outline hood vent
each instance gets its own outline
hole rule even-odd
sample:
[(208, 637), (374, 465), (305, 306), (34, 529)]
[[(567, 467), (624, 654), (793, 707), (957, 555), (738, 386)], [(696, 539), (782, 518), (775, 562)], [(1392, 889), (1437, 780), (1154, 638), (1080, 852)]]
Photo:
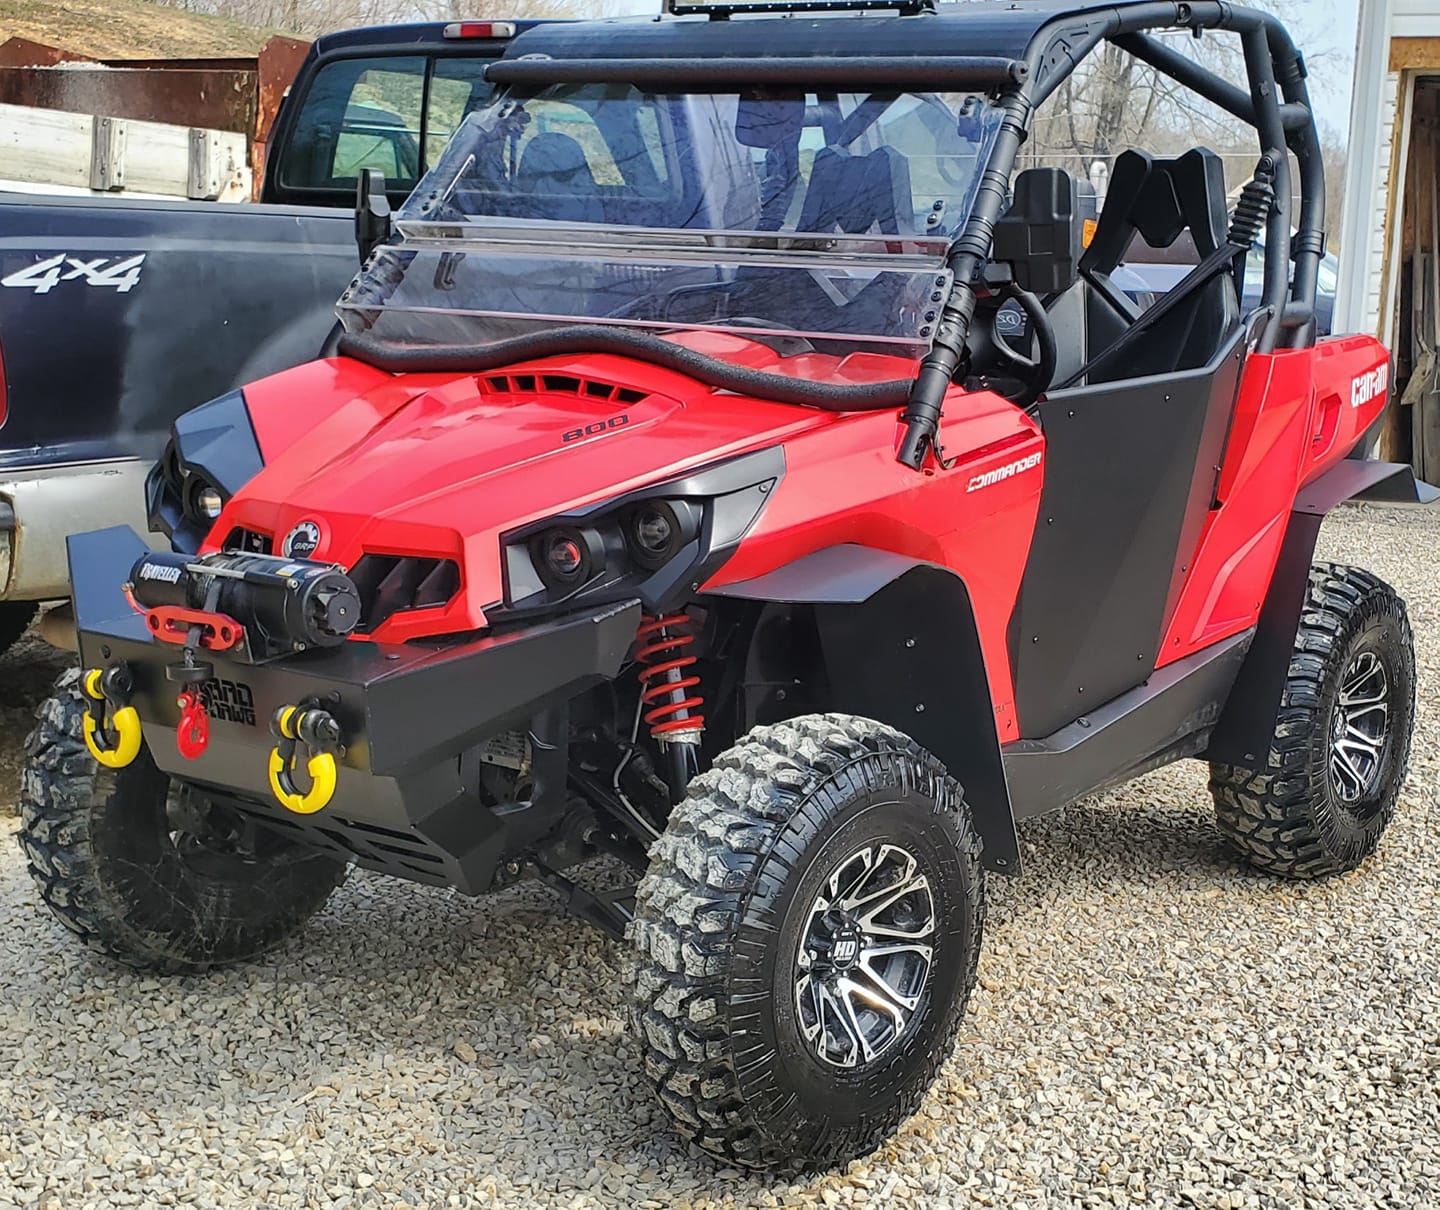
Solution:
[(493, 391), (505, 393), (533, 393), (561, 394), (610, 402), (635, 403), (647, 397), (648, 392), (596, 380), (587, 379), (572, 375), (549, 373), (517, 373), (506, 375), (492, 375), (485, 378), (486, 383)]
[(454, 560), (365, 553), (348, 573), (361, 601), (361, 620), (358, 631), (370, 633), (398, 612), (446, 605), (458, 593), (460, 582), (458, 565)]

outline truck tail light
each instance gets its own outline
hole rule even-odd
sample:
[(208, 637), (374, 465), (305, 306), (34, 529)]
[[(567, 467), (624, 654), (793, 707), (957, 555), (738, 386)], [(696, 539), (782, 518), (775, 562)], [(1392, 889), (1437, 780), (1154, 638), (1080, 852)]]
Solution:
[(449, 23), (444, 27), (443, 36), (447, 39), (473, 39), (510, 38), (515, 35), (515, 22), (484, 22), (462, 21)]

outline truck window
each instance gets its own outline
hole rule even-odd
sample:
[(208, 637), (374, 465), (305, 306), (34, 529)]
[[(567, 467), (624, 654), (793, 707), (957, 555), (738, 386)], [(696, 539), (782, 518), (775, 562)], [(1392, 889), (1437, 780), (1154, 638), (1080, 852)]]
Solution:
[(425, 160), (426, 167), (435, 162), (464, 117), (487, 101), (495, 88), (484, 80), (484, 72), (490, 63), (490, 59), (460, 58), (443, 58), (436, 61), (433, 69), (426, 114)]
[(907, 164), (915, 230), (951, 230), (955, 216), (946, 214), (947, 199), (953, 199), (957, 186), (976, 181), (979, 152), (985, 143), (978, 104), (968, 106), (962, 97), (926, 94), (907, 97), (890, 106), (875, 125), (873, 144), (862, 138), (860, 146), (889, 146), (904, 155)]
[(383, 171), (390, 186), (408, 191), (420, 176), (420, 126), (427, 60), (423, 56), (335, 61), (321, 68), (305, 96), (279, 170), (283, 186), (297, 189), (352, 190), (360, 168), (372, 167)]
[(586, 161), (590, 178), (599, 186), (623, 186), (626, 182), (604, 133), (597, 121), (597, 115), (578, 105), (543, 98), (527, 103), (526, 108), (531, 120), (517, 143), (517, 162), (524, 162), (525, 153), (539, 136), (556, 136), (572, 142)]

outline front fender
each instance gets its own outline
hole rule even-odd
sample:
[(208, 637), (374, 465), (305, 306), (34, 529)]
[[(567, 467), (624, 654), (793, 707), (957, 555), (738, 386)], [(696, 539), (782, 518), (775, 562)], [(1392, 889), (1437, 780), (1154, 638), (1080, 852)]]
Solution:
[[(772, 683), (788, 676), (805, 683), (806, 692), (785, 698), (795, 703), (788, 715), (820, 710), (854, 714), (893, 726), (930, 750), (961, 783), (983, 843), (982, 861), (987, 868), (1010, 875), (1020, 871), (1020, 854), (982, 648), (968, 589), (961, 578), (944, 567), (869, 547), (847, 544), (820, 550), (768, 574), (717, 589), (709, 595), (762, 603), (755, 634), (763, 635), (765, 614), (797, 614), (818, 647), (818, 668), (809, 644), (751, 642), (745, 681)], [(767, 722), (787, 715), (772, 706)]]

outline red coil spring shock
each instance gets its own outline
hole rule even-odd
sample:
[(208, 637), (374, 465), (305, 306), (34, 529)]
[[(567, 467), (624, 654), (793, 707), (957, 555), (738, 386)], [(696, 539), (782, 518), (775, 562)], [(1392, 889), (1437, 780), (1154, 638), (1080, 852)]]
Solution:
[(698, 661), (685, 651), (695, 640), (688, 615), (681, 612), (664, 616), (643, 618), (636, 637), (636, 660), (644, 666), (639, 675), (643, 716), (654, 739), (674, 743), (698, 743), (705, 717), (698, 711), (704, 706), (703, 696), (691, 692), (701, 684), (701, 677), (685, 672)]

